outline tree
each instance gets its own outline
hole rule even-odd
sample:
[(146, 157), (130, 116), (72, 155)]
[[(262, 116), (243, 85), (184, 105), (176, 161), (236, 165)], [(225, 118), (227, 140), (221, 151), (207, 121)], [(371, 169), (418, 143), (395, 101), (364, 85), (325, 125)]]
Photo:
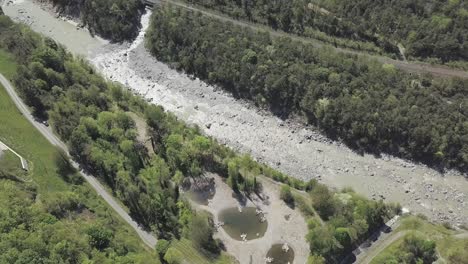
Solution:
[(312, 255), (308, 257), (307, 264), (325, 264), (326, 262), (326, 261), (322, 256)]
[(83, 205), (80, 200), (77, 194), (69, 191), (63, 192), (57, 192), (50, 195), (45, 199), (44, 204), (47, 211), (53, 215), (59, 218), (63, 218), (68, 214), (75, 211), (82, 209)]
[(317, 184), (317, 186), (313, 189), (312, 190), (310, 194), (312, 199), (314, 208), (318, 211), (319, 215), (324, 219), (329, 219), (335, 212), (335, 201), (333, 195), (326, 186), (325, 186), (321, 184)]
[(102, 250), (108, 247), (110, 242), (112, 238), (112, 231), (108, 229), (101, 226), (95, 225), (94, 225), (89, 228), (87, 232), (88, 236), (89, 244), (93, 247), (99, 250)]
[[(410, 235), (406, 235), (402, 244), (400, 247), (400, 259), (404, 260), (407, 263), (418, 263), (420, 262), (426, 264), (433, 263), (437, 259), (436, 246), (435, 241), (427, 240), (419, 236), (412, 234), (408, 234)], [(404, 254), (403, 252), (406, 252), (410, 254)]]
[(335, 238), (332, 231), (329, 227), (323, 226), (319, 226), (311, 230), (310, 230), (306, 237), (310, 245), (310, 249), (313, 255), (321, 256), (325, 258), (326, 260), (330, 260), (337, 256), (337, 252), (338, 252), (343, 248)]
[(84, 180), (83, 179), (78, 173), (78, 172), (72, 165), (66, 153), (61, 149), (56, 148), (58, 149), (57, 150), (55, 154), (55, 159), (54, 159), (57, 169), (57, 174), (64, 178), (67, 182), (69, 182), (73, 184), (82, 184)]
[(163, 258), (167, 251), (170, 247), (170, 242), (164, 239), (158, 239), (157, 243), (156, 244), (155, 249), (158, 254), (161, 258)]
[(212, 226), (208, 222), (208, 217), (198, 214), (197, 214), (192, 217), (191, 228), (191, 232), (190, 237), (196, 247), (200, 249), (209, 251), (211, 253), (215, 254), (219, 254), (220, 250), (216, 242), (213, 238), (214, 231)]

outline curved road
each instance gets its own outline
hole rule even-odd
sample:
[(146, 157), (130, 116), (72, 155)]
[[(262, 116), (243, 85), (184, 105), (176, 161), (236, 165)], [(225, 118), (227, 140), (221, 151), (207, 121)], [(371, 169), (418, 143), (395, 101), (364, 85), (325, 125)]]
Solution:
[(427, 64), (429, 63), (403, 61), (399, 60), (395, 60), (385, 56), (373, 55), (358, 51), (336, 47), (332, 45), (325, 44), (313, 39), (302, 37), (277, 30), (274, 30), (267, 26), (234, 19), (224, 14), (196, 6), (180, 2), (176, 0), (146, 0), (147, 2), (151, 2), (157, 4), (164, 2), (189, 10), (199, 12), (207, 16), (223, 21), (230, 22), (236, 25), (249, 28), (256, 31), (267, 31), (273, 36), (280, 37), (284, 37), (286, 36), (292, 39), (306, 43), (312, 44), (314, 46), (319, 48), (324, 46), (329, 47), (338, 52), (363, 56), (379, 61), (381, 63), (391, 64), (400, 69), (410, 72), (423, 74), (428, 73), (438, 76), (451, 77), (457, 77), (465, 79), (468, 79), (468, 71), (465, 71), (442, 66)]
[[(157, 241), (156, 237), (142, 229), (129, 215), (112, 196), (104, 188), (96, 179), (96, 178), (83, 172), (75, 161), (71, 160), (72, 165), (76, 168), (85, 179), (93, 188), (107, 203), (120, 216), (133, 228), (145, 244), (153, 249)], [(51, 130), (51, 129), (35, 121), (28, 108), (19, 97), (7, 78), (0, 74), (0, 82), (5, 88), (7, 92), (17, 107), (23, 115), (49, 142), (63, 150), (68, 154), (68, 150), (67, 145), (62, 142)]]

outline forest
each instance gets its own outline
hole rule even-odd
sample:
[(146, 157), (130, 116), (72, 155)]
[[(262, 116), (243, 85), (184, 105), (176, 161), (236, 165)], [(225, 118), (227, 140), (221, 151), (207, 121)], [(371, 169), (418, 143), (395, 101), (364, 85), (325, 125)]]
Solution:
[[(85, 60), (75, 58), (61, 46), (50, 39), (40, 37), (24, 27), (15, 24), (5, 16), (0, 16), (0, 47), (13, 55), (19, 65), (13, 81), (20, 95), (31, 108), (36, 118), (49, 121), (52, 128), (68, 145), (72, 156), (82, 167), (108, 186), (113, 193), (129, 210), (134, 219), (149, 230), (157, 234), (159, 241), (156, 249), (163, 262), (176, 263), (181, 254), (170, 247), (170, 241), (181, 239), (190, 239), (200, 252), (207, 252), (211, 255), (221, 253), (221, 243), (212, 237), (214, 228), (209, 224), (209, 216), (194, 211), (179, 192), (179, 187), (186, 178), (202, 177), (205, 171), (217, 173), (239, 194), (248, 197), (260, 191), (262, 187), (256, 177), (265, 176), (289, 185), (293, 188), (305, 191), (308, 199), (326, 222), (325, 226), (311, 225), (310, 240), (312, 253), (315, 257), (335, 262), (398, 210), (398, 206), (387, 205), (380, 201), (367, 200), (350, 192), (337, 193), (314, 181), (305, 182), (292, 178), (255, 161), (247, 155), (241, 155), (209, 138), (202, 135), (199, 128), (187, 126), (161, 107), (147, 103), (143, 98), (136, 96), (116, 83), (106, 82)], [(135, 123), (134, 115), (146, 122), (150, 139), (150, 147), (138, 139), (139, 131)], [(326, 243), (317, 245), (313, 236), (327, 237)], [(76, 178), (70, 178), (69, 182), (75, 182)], [(69, 167), (66, 162), (63, 167)]]
[(276, 1), (254, 0), (235, 1), (231, 0), (185, 0), (186, 2), (196, 4), (222, 12), (233, 17), (267, 25), (273, 28), (302, 36), (315, 38), (333, 44), (360, 50), (375, 51), (382, 51), (395, 55), (399, 53), (398, 44), (402, 44), (405, 48), (407, 57), (420, 59), (435, 58), (437, 62), (462, 61), (468, 59), (468, 5), (466, 1), (454, 0), (408, 0), (404, 1), (370, 0), (337, 1), (325, 0), (308, 1), (304, 0), (280, 0)]
[(130, 40), (136, 37), (141, 26), (140, 21), (141, 16), (144, 11), (144, 6), (141, 0), (100, 0), (96, 1), (88, 0), (50, 0), (60, 13), (60, 14), (80, 19), (82, 25), (87, 27), (92, 33), (115, 42), (121, 42), (126, 40)]
[(326, 48), (316, 48), (309, 44), (294, 41), (287, 37), (275, 38), (264, 32), (257, 32), (193, 12), (167, 5), (154, 11), (146, 37), (146, 47), (157, 59), (228, 91), (237, 97), (250, 99), (258, 106), (267, 108), (281, 117), (300, 115), (306, 117), (309, 123), (315, 125), (331, 138), (341, 140), (357, 151), (378, 154), (385, 153), (425, 163), (438, 169), (451, 168), (468, 171), (468, 154), (467, 99), (468, 81), (454, 78), (436, 78), (428, 75), (418, 76), (403, 72), (388, 64), (383, 64), (354, 55), (336, 53)]
[[(0, 197), (2, 201), (0, 205), (0, 263), (131, 263), (159, 263), (155, 256), (141, 247), (137, 238), (129, 235), (116, 216), (113, 216), (103, 204), (92, 201), (99, 199), (88, 192), (84, 186), (77, 186), (75, 190), (59, 192), (52, 195), (39, 192), (34, 184), (0, 179)], [(42, 202), (37, 202), (39, 194)]]

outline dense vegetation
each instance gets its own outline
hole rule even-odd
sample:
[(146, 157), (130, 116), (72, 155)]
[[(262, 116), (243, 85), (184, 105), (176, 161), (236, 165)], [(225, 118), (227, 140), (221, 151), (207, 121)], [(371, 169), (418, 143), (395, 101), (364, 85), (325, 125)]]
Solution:
[[(306, 183), (289, 177), (254, 161), (248, 156), (240, 156), (212, 139), (202, 136), (197, 127), (188, 127), (158, 106), (148, 104), (141, 98), (133, 95), (117, 84), (107, 82), (94, 71), (86, 62), (76, 59), (53, 41), (49, 39), (44, 39), (12, 23), (7, 17), (0, 17), (0, 30), (4, 33), (0, 38), (0, 46), (13, 54), (20, 64), (13, 80), (20, 94), (33, 110), (36, 117), (48, 120), (55, 131), (69, 145), (72, 156), (88, 171), (107, 184), (113, 192), (128, 208), (133, 217), (140, 223), (157, 234), (160, 241), (155, 248), (161, 259), (169, 263), (179, 263), (184, 254), (175, 246), (185, 239), (190, 239), (193, 247), (209, 256), (220, 256), (219, 242), (211, 237), (214, 231), (208, 216), (193, 211), (185, 200), (179, 197), (179, 185), (187, 178), (201, 177), (204, 171), (214, 172), (224, 177), (233, 190), (241, 195), (250, 196), (262, 190), (256, 176), (263, 175), (310, 193), (310, 199), (320, 216), (327, 221), (326, 227), (311, 225), (311, 248), (317, 258), (336, 261), (353, 247), (355, 243), (371, 232), (393, 213), (392, 209), (381, 202), (368, 201), (353, 194), (336, 194), (314, 181)], [(135, 116), (146, 121), (151, 142), (150, 146), (138, 140), (139, 131), (135, 123)], [(104, 247), (108, 243), (99, 239), (108, 236), (109, 232), (97, 232), (97, 239), (91, 243), (97, 247)], [(322, 232), (329, 232), (322, 235), (333, 244), (316, 245), (314, 237)], [(76, 177), (65, 177), (68, 182), (77, 182)], [(79, 199), (72, 199), (70, 204), (74, 206)], [(69, 167), (65, 161), (60, 167), (65, 169)], [(301, 201), (297, 201), (299, 208), (304, 206)], [(58, 201), (69, 201), (64, 198)]]
[(388, 41), (364, 31), (357, 32), (351, 23), (343, 21), (338, 18), (334, 15), (309, 1), (301, 0), (288, 1), (286, 0), (275, 1), (255, 0), (248, 1), (214, 0), (185, 0), (186, 2), (195, 4), (224, 13), (236, 19), (240, 19), (269, 26), (275, 30), (279, 30), (301, 36), (320, 40), (336, 46), (381, 53), (385, 52), (396, 56), (398, 52), (398, 48)]
[(318, 0), (319, 4), (338, 16), (347, 23), (352, 23), (355, 32), (366, 32), (370, 34), (382, 36), (395, 44), (402, 43), (410, 56), (424, 58), (433, 57), (445, 62), (452, 60), (459, 60), (463, 61), (468, 59), (468, 2), (461, 0), (423, 0), (391, 1), (381, 0), (377, 1), (369, 0), (337, 1)]
[(140, 21), (141, 14), (144, 12), (144, 6), (141, 0), (99, 0), (95, 1), (91, 0), (50, 0), (58, 8), (59, 12), (76, 17), (80, 18), (83, 25), (88, 27), (90, 31), (110, 40), (118, 42), (132, 39), (136, 37), (141, 26)]
[(408, 216), (401, 218), (401, 225), (394, 231), (395, 235), (403, 233), (405, 235), (399, 238), (390, 245), (371, 261), (371, 264), (392, 263), (432, 263), (435, 259), (439, 258), (447, 263), (460, 264), (467, 264), (468, 262), (468, 238), (456, 237), (460, 235), (460, 230), (456, 231), (445, 224), (437, 224), (429, 223), (425, 216), (419, 215), (417, 216)]
[[(108, 212), (95, 214), (91, 211), (105, 209), (101, 204), (98, 208), (88, 201), (99, 198), (85, 192), (86, 187), (79, 187), (75, 190), (56, 193), (46, 199), (38, 197), (40, 194), (34, 184), (21, 183), (0, 179), (0, 197), (2, 201), (0, 205), (0, 263), (138, 263), (158, 263), (157, 259), (140, 246), (138, 238), (128, 236), (119, 224), (118, 220)], [(91, 205), (92, 209), (86, 208)]]
[(306, 217), (309, 231), (306, 237), (310, 245), (311, 254), (310, 263), (314, 264), (327, 263), (339, 263), (346, 257), (358, 246), (392, 217), (400, 212), (401, 207), (397, 204), (385, 204), (381, 201), (370, 201), (358, 195), (351, 190), (345, 189), (340, 192), (332, 192), (325, 186), (314, 181), (310, 181), (307, 186), (307, 194), (300, 192), (293, 193), (287, 188), (281, 188), (280, 196), (287, 204), (292, 205), (296, 204)]
[(288, 38), (272, 38), (266, 33), (260, 33), (196, 13), (165, 5), (153, 13), (151, 24), (147, 33), (146, 45), (153, 55), (177, 69), (183, 70), (213, 84), (218, 85), (237, 96), (252, 99), (257, 105), (270, 107), (272, 111), (283, 116), (292, 113), (304, 114), (310, 123), (316, 125), (333, 138), (339, 138), (355, 149), (377, 153), (384, 152), (442, 167), (456, 167), (463, 171), (468, 170), (468, 134), (466, 106), (468, 81), (457, 79), (443, 79), (415, 76), (399, 71), (391, 65), (381, 64), (351, 55), (334, 53), (326, 49), (317, 49), (307, 44), (292, 41)]
[(413, 234), (407, 234), (403, 239), (402, 243), (400, 244), (392, 254), (380, 255), (377, 261), (379, 263), (387, 264), (398, 263), (416, 263), (429, 264), (433, 263), (437, 258), (436, 247), (436, 243), (433, 241), (425, 239), (419, 235)]
[[(159, 263), (155, 254), (145, 248), (135, 232), (96, 195), (88, 185), (83, 184), (83, 180), (69, 165), (67, 159), (38, 132), (17, 109), (4, 88), (0, 84), (0, 140), (8, 145), (28, 160), (29, 172), (22, 171), (20, 159), (10, 151), (4, 151), (0, 156), (0, 263), (22, 263), (35, 264), (58, 263), (68, 264), (77, 263)], [(0, 48), (0, 72), (9, 78), (14, 74), (16, 64), (9, 55)]]
[(390, 53), (398, 53), (398, 42), (405, 46), (407, 55), (419, 58), (426, 58), (433, 57), (445, 62), (452, 60), (468, 60), (468, 6), (466, 1), (454, 0), (426, 0), (410, 1), (362, 0), (342, 1), (320, 0), (315, 1), (297, 0), (290, 1), (286, 0), (273, 1), (259, 0), (239, 1), (225, 0), (185, 0), (189, 2), (198, 4), (208, 8), (220, 11), (234, 17), (268, 25), (275, 29), (280, 29), (286, 32), (319, 39), (340, 45), (360, 49), (373, 50), (373, 44)]

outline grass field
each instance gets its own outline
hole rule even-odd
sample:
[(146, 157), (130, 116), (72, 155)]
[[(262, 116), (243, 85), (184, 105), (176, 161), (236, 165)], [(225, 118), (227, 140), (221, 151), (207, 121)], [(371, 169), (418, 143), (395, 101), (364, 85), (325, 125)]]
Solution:
[[(6, 144), (28, 160), (30, 168), (28, 177), (32, 179), (33, 183), (37, 188), (42, 200), (58, 192), (71, 191), (80, 193), (85, 200), (81, 201), (94, 213), (93, 219), (100, 221), (99, 218), (104, 219), (112, 223), (112, 227), (116, 232), (116, 236), (119, 240), (124, 241), (129, 245), (138, 251), (146, 249), (146, 247), (137, 236), (135, 232), (121, 219), (117, 215), (104, 201), (99, 198), (89, 185), (73, 186), (69, 184), (59, 175), (56, 160), (58, 150), (45, 139), (22, 115), (11, 100), (4, 87), (0, 85), (0, 140)], [(0, 73), (4, 74), (7, 78), (11, 78), (16, 70), (16, 65), (12, 59), (4, 51), (0, 50)], [(70, 221), (71, 225), (76, 223)]]
[[(468, 263), (468, 241), (468, 237), (462, 238), (455, 236), (461, 232), (446, 228), (444, 225), (433, 224), (416, 216), (409, 216), (402, 219), (402, 223), (394, 232), (408, 231), (411, 233), (422, 235), (424, 238), (432, 240), (436, 242), (436, 248), (439, 255), (438, 263), (445, 263), (464, 264)], [(385, 255), (393, 255), (393, 252), (397, 251), (399, 246), (403, 241), (405, 236), (403, 236), (395, 241), (377, 256), (373, 260), (370, 264), (375, 264), (384, 263)]]
[(0, 49), (0, 72), (8, 78), (11, 78), (14, 74), (16, 71), (16, 67), (18, 66), (14, 62), (10, 55), (4, 51)]
[(0, 157), (0, 172), (3, 172), (15, 175), (18, 177), (23, 178), (28, 174), (22, 169), (21, 161), (19, 157), (9, 150), (5, 150), (1, 152)]
[[(62, 191), (68, 188), (65, 183), (57, 173), (55, 162), (54, 162), (57, 151), (22, 115), (10, 98), (4, 87), (0, 85), (0, 139), (6, 144), (17, 152), (30, 162), (30, 167), (33, 168), (30, 175), (39, 188), (39, 191), (45, 195), (55, 191)], [(0, 51), (0, 72), (9, 78), (13, 75), (16, 65), (5, 52)]]

